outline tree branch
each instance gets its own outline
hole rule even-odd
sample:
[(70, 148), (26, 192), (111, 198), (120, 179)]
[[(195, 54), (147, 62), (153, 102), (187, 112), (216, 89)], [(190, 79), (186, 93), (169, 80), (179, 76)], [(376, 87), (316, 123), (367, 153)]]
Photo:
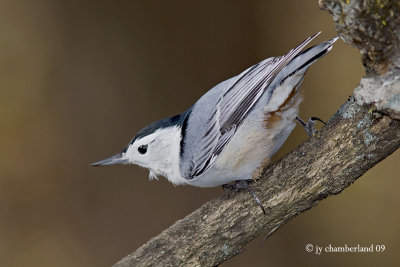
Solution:
[(398, 34), (400, 6), (396, 1), (352, 0), (320, 0), (320, 7), (329, 11), (335, 20), (338, 32), (343, 40), (359, 48), (363, 55), (363, 60), (367, 68), (367, 76), (362, 79), (354, 94), (332, 117), (318, 135), (308, 140), (275, 164), (263, 170), (262, 179), (252, 187), (264, 205), (267, 214), (265, 217), (248, 192), (215, 198), (184, 218), (178, 221), (160, 234), (119, 262), (114, 266), (214, 266), (239, 253), (245, 245), (259, 235), (269, 236), (290, 219), (302, 212), (313, 207), (320, 201), (328, 196), (339, 193), (367, 171), (396, 150), (400, 145), (400, 82), (399, 38)]

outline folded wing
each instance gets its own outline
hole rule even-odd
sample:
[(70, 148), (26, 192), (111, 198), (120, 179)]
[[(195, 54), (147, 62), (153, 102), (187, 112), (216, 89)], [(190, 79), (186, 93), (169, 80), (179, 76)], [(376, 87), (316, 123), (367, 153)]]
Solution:
[[(307, 44), (319, 34), (319, 33), (308, 38), (286, 55), (282, 57), (274, 58), (269, 58), (251, 67), (237, 76), (226, 82), (220, 84), (213, 88), (194, 105), (192, 112), (185, 124), (191, 126), (184, 128), (183, 140), (184, 144), (181, 156), (181, 172), (184, 177), (188, 179), (192, 179), (206, 172), (213, 164), (216, 158), (222, 151), (226, 145), (231, 139), (240, 125), (280, 71), (297, 55), (302, 51)], [(220, 94), (213, 92), (224, 92)]]

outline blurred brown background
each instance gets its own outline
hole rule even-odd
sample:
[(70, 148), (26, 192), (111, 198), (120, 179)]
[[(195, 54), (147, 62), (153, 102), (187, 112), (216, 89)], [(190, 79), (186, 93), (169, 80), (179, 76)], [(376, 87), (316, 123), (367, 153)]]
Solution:
[[(152, 121), (177, 114), (186, 109), (211, 87), (267, 57), (283, 54), (308, 36), (318, 31), (324, 31), (313, 44), (336, 36), (331, 15), (318, 9), (318, 1), (80, 1), (22, 1), (0, 0), (0, 266), (110, 266), (170, 225), (212, 198), (223, 193), (221, 188), (204, 189), (189, 187), (174, 187), (163, 179), (158, 182), (148, 182), (148, 171), (132, 166), (116, 166), (105, 168), (91, 168), (90, 163), (119, 152), (137, 131)], [(243, 266), (332, 265), (399, 266), (400, 258), (399, 174), (400, 150), (370, 171), (342, 193), (323, 201), (316, 207), (295, 218), (264, 242), (260, 237), (247, 246), (246, 252), (226, 262), (223, 266)], [(317, 116), (327, 120), (349, 96), (363, 74), (359, 51), (339, 41), (329, 55), (311, 67), (303, 83), (305, 97), (301, 117)], [(332, 246), (382, 244), (386, 246), (385, 252), (364, 254), (351, 253), (316, 255), (304, 251), (307, 243), (323, 246)], [(307, 138), (303, 130), (298, 126), (277, 157), (283, 156)]]

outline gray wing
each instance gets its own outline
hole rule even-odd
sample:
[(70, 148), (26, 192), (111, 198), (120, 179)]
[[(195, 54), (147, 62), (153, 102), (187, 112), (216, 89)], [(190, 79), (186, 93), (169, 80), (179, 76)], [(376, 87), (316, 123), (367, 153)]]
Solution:
[(308, 38), (286, 55), (278, 58), (269, 58), (255, 65), (233, 78), (218, 85), (212, 89), (206, 94), (195, 104), (187, 122), (188, 127), (184, 127), (183, 145), (180, 168), (183, 176), (188, 179), (192, 179), (206, 172), (213, 164), (216, 158), (222, 151), (226, 145), (231, 139), (240, 125), (280, 71), (297, 55), (301, 52), (308, 43), (319, 34), (319, 33)]

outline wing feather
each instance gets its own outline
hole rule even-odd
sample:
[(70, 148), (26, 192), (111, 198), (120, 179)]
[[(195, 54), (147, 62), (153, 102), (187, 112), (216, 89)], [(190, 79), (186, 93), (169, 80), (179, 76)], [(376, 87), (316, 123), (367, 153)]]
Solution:
[[(210, 114), (208, 117), (204, 114), (200, 114), (199, 117), (192, 120), (197, 120), (196, 129), (193, 134), (194, 139), (199, 143), (195, 144), (190, 144), (193, 149), (182, 156), (188, 159), (181, 164), (181, 173), (188, 179), (192, 179), (206, 172), (212, 165), (217, 157), (234, 135), (237, 129), (280, 71), (297, 55), (302, 51), (307, 44), (319, 34), (319, 32), (305, 40), (295, 48), (289, 51), (287, 55), (275, 58), (269, 58), (251, 67), (240, 74), (229, 88), (215, 100), (215, 105), (207, 112), (203, 112)], [(191, 162), (186, 165), (185, 162)], [(192, 112), (191, 117), (194, 117)]]

